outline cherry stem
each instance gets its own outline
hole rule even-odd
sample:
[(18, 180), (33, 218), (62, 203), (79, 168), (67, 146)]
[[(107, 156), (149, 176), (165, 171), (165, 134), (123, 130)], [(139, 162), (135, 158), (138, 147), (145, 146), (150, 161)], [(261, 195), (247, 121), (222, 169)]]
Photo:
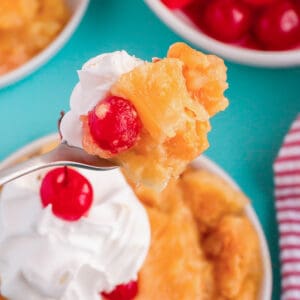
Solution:
[(64, 166), (64, 176), (62, 184), (65, 186), (67, 185), (69, 180), (69, 176), (68, 167), (66, 166)]
[(65, 112), (63, 111), (60, 112), (60, 117), (57, 123), (59, 135), (60, 137), (60, 139), (62, 139), (62, 135), (60, 127), (61, 123), (62, 120), (65, 114)]

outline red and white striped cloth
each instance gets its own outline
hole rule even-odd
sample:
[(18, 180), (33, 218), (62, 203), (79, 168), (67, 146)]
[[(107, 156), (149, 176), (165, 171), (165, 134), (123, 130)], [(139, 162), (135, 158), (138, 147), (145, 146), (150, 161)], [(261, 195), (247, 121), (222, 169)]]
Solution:
[(279, 227), (280, 241), (280, 254), (281, 264), (282, 286), (282, 295), (281, 300), (300, 300), (300, 114), (292, 125), (290, 130), (286, 136), (277, 158), (274, 164), (275, 182), (275, 190), (277, 217)]

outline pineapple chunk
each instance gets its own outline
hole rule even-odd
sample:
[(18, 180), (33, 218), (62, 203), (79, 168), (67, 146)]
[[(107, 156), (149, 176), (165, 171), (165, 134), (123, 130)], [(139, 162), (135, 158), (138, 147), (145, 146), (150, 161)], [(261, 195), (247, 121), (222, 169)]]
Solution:
[(222, 60), (214, 55), (206, 55), (195, 50), (183, 43), (175, 43), (170, 48), (168, 52), (168, 57), (180, 59), (184, 64), (183, 71), (186, 82), (187, 88), (191, 96), (202, 104), (203, 104), (206, 109), (211, 116), (215, 115), (218, 112), (225, 109), (228, 105), (228, 100), (223, 94), (226, 89), (227, 89), (228, 85), (226, 81), (226, 68)]

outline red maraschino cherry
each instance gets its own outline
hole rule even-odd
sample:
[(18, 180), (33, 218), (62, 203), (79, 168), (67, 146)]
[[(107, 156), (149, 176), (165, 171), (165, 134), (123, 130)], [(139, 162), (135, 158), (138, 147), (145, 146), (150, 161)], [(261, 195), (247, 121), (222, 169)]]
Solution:
[(219, 40), (227, 42), (232, 42), (236, 41), (242, 37), (249, 29), (251, 25), (251, 10), (246, 4), (241, 1), (229, 0), (212, 0), (207, 2), (207, 4), (204, 9), (203, 22), (206, 31), (212, 36)]
[(193, 1), (194, 0), (162, 0), (164, 4), (170, 8), (170, 9), (174, 9), (181, 8), (187, 5)]
[(48, 206), (50, 203), (52, 206), (52, 210), (55, 216), (67, 221), (75, 221), (86, 215), (92, 204), (93, 198), (93, 190), (91, 184), (85, 177), (75, 170), (65, 167), (60, 167), (49, 171), (43, 179), (41, 184), (40, 191), (41, 200), (44, 207)]
[(258, 20), (255, 30), (255, 34), (257, 38), (266, 49), (271, 50), (282, 50), (291, 48), (300, 42), (300, 12), (298, 8), (293, 1), (285, 0), (281, 0), (266, 8)]
[(257, 6), (255, 7), (259, 6), (262, 6), (269, 5), (279, 0), (242, 0), (246, 3), (250, 5)]
[(134, 299), (138, 292), (138, 286), (137, 281), (131, 281), (130, 283), (118, 285), (112, 292), (108, 293), (102, 292), (101, 294), (105, 299), (110, 300), (130, 300)]
[(138, 138), (141, 128), (141, 122), (134, 106), (126, 99), (115, 96), (109, 96), (98, 104), (93, 110), (88, 113), (88, 122), (91, 134), (94, 140), (100, 148), (113, 154), (117, 154), (130, 148), (134, 145)]

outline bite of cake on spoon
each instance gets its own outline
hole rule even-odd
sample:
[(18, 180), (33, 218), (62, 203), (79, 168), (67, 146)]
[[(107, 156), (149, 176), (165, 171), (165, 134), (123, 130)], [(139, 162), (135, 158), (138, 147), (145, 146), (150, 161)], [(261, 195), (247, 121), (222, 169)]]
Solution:
[(80, 79), (73, 91), (70, 102), (70, 111), (63, 117), (60, 128), (63, 140), (71, 145), (81, 147), (90, 154), (110, 159), (123, 167), (126, 176), (136, 183), (146, 185), (159, 190), (163, 189), (171, 178), (177, 178), (188, 164), (208, 147), (207, 135), (210, 129), (210, 118), (227, 107), (228, 101), (223, 94), (227, 87), (226, 76), (226, 69), (223, 60), (213, 55), (206, 55), (191, 48), (183, 43), (175, 43), (169, 49), (166, 58), (146, 62), (129, 55), (124, 50), (100, 55), (88, 61), (78, 73)]

